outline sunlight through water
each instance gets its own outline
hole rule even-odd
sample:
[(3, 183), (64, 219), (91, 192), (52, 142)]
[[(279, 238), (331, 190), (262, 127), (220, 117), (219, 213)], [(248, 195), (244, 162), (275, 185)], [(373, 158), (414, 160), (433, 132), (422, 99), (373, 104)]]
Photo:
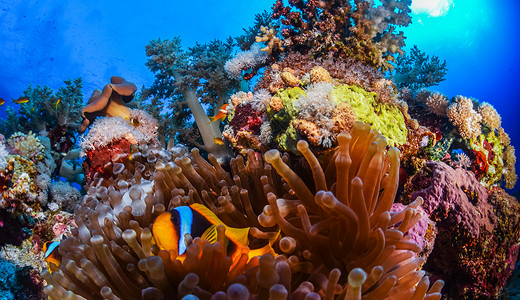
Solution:
[(453, 6), (453, 0), (413, 0), (411, 7), (412, 11), (416, 14), (427, 14), (430, 16), (435, 17), (444, 16), (448, 12), (449, 8)]

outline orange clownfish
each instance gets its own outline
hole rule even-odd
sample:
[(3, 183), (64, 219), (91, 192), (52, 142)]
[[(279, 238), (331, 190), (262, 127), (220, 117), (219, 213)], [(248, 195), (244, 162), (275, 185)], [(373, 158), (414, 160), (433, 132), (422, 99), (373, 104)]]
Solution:
[(225, 118), (227, 114), (227, 108), (229, 104), (225, 104), (221, 106), (217, 115), (210, 117), (210, 121), (208, 124), (212, 123), (218, 120)]
[(61, 101), (61, 98), (60, 98), (56, 101), (55, 105), (55, 109), (57, 109), (58, 105)]
[(51, 263), (55, 265), (57, 267), (59, 267), (61, 262), (61, 258), (62, 258), (58, 251), (59, 246), (60, 242), (56, 241), (46, 241), (43, 246), (44, 256), (48, 266), (49, 271), (52, 273), (52, 271), (56, 268), (52, 267), (51, 268)]
[(25, 97), (21, 97), (15, 100), (14, 98), (13, 101), (13, 102), (19, 104), (21, 104), (29, 102), (29, 98), (24, 96)]
[[(187, 246), (184, 238), (187, 233), (193, 238), (199, 237), (213, 243), (217, 242), (217, 226), (221, 225), (225, 226), (225, 231), (227, 250), (227, 254), (232, 257), (233, 261), (240, 256), (242, 246), (248, 246), (249, 242), (248, 236), (249, 236), (250, 227), (244, 228), (233, 228), (226, 225), (208, 208), (201, 204), (196, 203), (189, 206), (180, 206), (173, 209), (158, 216), (153, 225), (152, 230), (157, 246), (162, 250), (175, 250), (179, 255), (177, 259), (184, 261)], [(269, 253), (276, 255), (271, 245), (274, 240), (263, 247), (258, 249), (250, 250), (248, 254), (249, 258)]]

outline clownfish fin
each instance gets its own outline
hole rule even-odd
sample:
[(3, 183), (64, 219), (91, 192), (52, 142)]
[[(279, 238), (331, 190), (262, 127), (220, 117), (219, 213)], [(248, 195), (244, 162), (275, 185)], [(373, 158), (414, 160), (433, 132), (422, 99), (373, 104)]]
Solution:
[(198, 203), (195, 203), (190, 205), (191, 208), (199, 213), (204, 217), (212, 224), (216, 225), (215, 227), (219, 225), (225, 225), (210, 209), (203, 205)]
[(216, 242), (217, 242), (217, 226), (213, 224), (204, 232), (200, 238), (203, 240), (207, 240), (212, 244)]
[(248, 236), (250, 227), (242, 228), (235, 228), (226, 226), (226, 230), (225, 233), (226, 237), (227, 237), (236, 244), (242, 246), (247, 246), (249, 243)]
[(215, 242), (216, 240), (216, 228), (218, 225), (222, 225), (226, 227), (225, 233), (226, 237), (227, 237), (233, 242), (238, 245), (244, 246), (248, 246), (248, 236), (250, 227), (242, 228), (236, 228), (230, 227), (224, 224), (210, 209), (203, 205), (198, 203), (193, 203), (195, 204), (190, 205), (191, 208), (199, 213), (206, 218), (209, 222), (213, 224), (215, 228)]
[(248, 253), (249, 260), (257, 256), (261, 256), (265, 254), (270, 254), (274, 256), (275, 258), (277, 255), (277, 254), (271, 246), (272, 245), (268, 244), (264, 246), (264, 247), (252, 250), (251, 249)]

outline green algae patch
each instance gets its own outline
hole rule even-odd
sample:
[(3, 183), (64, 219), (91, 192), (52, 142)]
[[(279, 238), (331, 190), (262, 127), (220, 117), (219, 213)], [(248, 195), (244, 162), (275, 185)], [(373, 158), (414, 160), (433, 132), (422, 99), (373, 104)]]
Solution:
[(369, 92), (360, 87), (343, 84), (336, 87), (330, 95), (331, 99), (339, 103), (348, 102), (351, 106), (358, 120), (370, 124), (372, 128), (378, 131), (386, 137), (389, 146), (393, 146), (405, 144), (407, 140), (407, 130), (404, 117), (398, 107), (388, 104), (376, 102), (377, 93)]

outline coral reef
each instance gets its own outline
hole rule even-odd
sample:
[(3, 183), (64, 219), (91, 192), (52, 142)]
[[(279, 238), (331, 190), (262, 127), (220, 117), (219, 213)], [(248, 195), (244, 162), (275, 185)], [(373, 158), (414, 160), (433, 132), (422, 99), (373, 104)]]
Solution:
[[(435, 135), (435, 143), (425, 148), (427, 158), (439, 161), (454, 162), (472, 171), (480, 182), (486, 186), (503, 183), (505, 188), (512, 189), (516, 183), (517, 177), (514, 165), (516, 161), (514, 150), (510, 144), (510, 140), (508, 135), (501, 126), (501, 118), (497, 111), (489, 104), (485, 102), (480, 103), (476, 100), (461, 96), (455, 97), (449, 100), (440, 93), (422, 89), (414, 93), (407, 89), (401, 89), (399, 97), (408, 104), (410, 115), (418, 120), (419, 124), (423, 125)], [(409, 159), (404, 158), (406, 165)], [(416, 166), (416, 170), (422, 166)]]
[(76, 80), (65, 80), (65, 86), (60, 88), (55, 94), (50, 87), (35, 86), (29, 85), (24, 92), (24, 96), (28, 98), (27, 102), (20, 105), (19, 109), (14, 109), (10, 105), (6, 110), (7, 117), (0, 124), (0, 132), (7, 136), (11, 135), (17, 132), (27, 133), (31, 131), (39, 132), (44, 130), (50, 132), (58, 127), (62, 127), (64, 131), (63, 137), (70, 138), (74, 133), (80, 120), (83, 97), (82, 89), (83, 85), (81, 78), (77, 78)]
[[(259, 150), (263, 147), (274, 146), (286, 151), (298, 152), (295, 143), (300, 139), (306, 139), (314, 148), (325, 150), (337, 145), (336, 136), (343, 130), (349, 131), (356, 120), (368, 123), (387, 137), (391, 146), (405, 144), (408, 130), (400, 103), (392, 98), (391, 88), (380, 74), (353, 61), (338, 62), (331, 58), (321, 61), (313, 61), (298, 55), (288, 55), (279, 63), (267, 68), (265, 76), (259, 83), (257, 91), (251, 94), (239, 92), (231, 96), (229, 103), (225, 129), (223, 135), (237, 149), (253, 148)], [(355, 76), (362, 71), (365, 77)]]
[[(59, 268), (51, 264), (52, 274), (43, 272), (46, 283), (45, 292), (51, 300), (75, 295), (90, 299), (110, 298), (115, 299), (181, 298), (190, 294), (201, 298), (222, 297), (238, 294), (239, 299), (257, 298), (266, 300), (271, 294), (280, 297), (331, 297), (335, 295), (353, 299), (361, 296), (376, 299), (388, 294), (440, 299), (441, 281), (431, 284), (423, 271), (418, 270), (425, 258), (413, 258), (421, 249), (406, 233), (423, 216), (419, 211), (420, 199), (404, 208), (390, 212), (397, 188), (399, 153), (395, 148), (385, 151), (386, 140), (367, 125), (355, 123), (352, 134), (339, 134), (340, 148), (320, 165), (306, 142), (300, 141), (297, 145), (306, 158), (294, 160), (273, 150), (265, 153), (265, 159), (251, 150), (247, 151), (247, 161), (242, 155), (230, 161), (231, 173), (225, 171), (211, 153), (205, 161), (197, 149), (172, 153), (161, 149), (142, 145), (125, 154), (133, 158), (116, 166), (116, 161), (102, 174), (96, 172), (88, 182), (87, 193), (82, 205), (75, 213), (78, 228), (72, 230), (72, 236), (61, 242), (58, 248), (62, 258)], [(226, 254), (222, 243), (224, 226), (218, 229), (216, 242), (187, 237), (188, 245), (185, 258), (181, 261), (175, 251), (159, 250), (153, 243), (154, 237), (150, 229), (156, 216), (168, 209), (193, 203), (202, 203), (212, 210), (227, 226), (250, 227), (251, 246), (282, 233), (274, 246), (280, 252), (276, 258), (268, 254), (247, 261), (248, 246), (243, 248), (239, 257), (234, 260)], [(352, 196), (365, 201), (352, 201)], [(300, 173), (294, 173), (287, 164)]]
[(396, 26), (407, 26), (411, 21), (409, 5), (411, 1), (381, 1), (381, 6), (376, 6), (373, 1), (356, 1), (354, 5), (348, 1), (327, 2), (323, 1), (290, 1), (289, 6), (285, 6), (281, 0), (277, 0), (273, 8), (272, 18), (281, 21), (280, 33), (283, 38), (283, 47), (286, 52), (299, 52), (314, 58), (325, 57), (332, 53), (336, 57), (342, 58), (351, 57), (376, 68), (385, 71), (393, 68), (394, 54), (402, 52), (401, 48), (404, 44), (403, 32), (395, 33)]
[(492, 187), (488, 190), (476, 179), (474, 174), (460, 168), (453, 168), (441, 162), (430, 162), (408, 181), (407, 188), (412, 191), (410, 201), (405, 196), (406, 203), (419, 197), (424, 199), (423, 208), (435, 222), (439, 230), (433, 250), (425, 266), (426, 270), (446, 280), (447, 284), (447, 294), (465, 298), (481, 298), (492, 299), (497, 298), (514, 268), (518, 256), (520, 233), (520, 205), (515, 198), (510, 196), (498, 187)]
[[(206, 111), (210, 111), (216, 116), (230, 94), (238, 90), (240, 82), (227, 76), (224, 67), (226, 62), (232, 58), (233, 43), (230, 38), (225, 42), (216, 40), (206, 44), (197, 44), (186, 51), (181, 48), (181, 41), (178, 37), (171, 40), (153, 40), (146, 47), (146, 54), (149, 58), (146, 64), (155, 75), (155, 82), (145, 90), (146, 95), (158, 103), (164, 99), (168, 99), (168, 109), (164, 112), (157, 112), (153, 115), (160, 124), (169, 123), (173, 119), (175, 123), (159, 129), (160, 139), (165, 144), (173, 145), (178, 142), (185, 143), (198, 147), (221, 158), (230, 157), (231, 153), (230, 149), (224, 145), (214, 142), (222, 137), (219, 122), (211, 122)], [(208, 109), (204, 109), (203, 105), (209, 105)], [(194, 116), (195, 124), (191, 120), (191, 116)]]
[(42, 282), (35, 282), (34, 279), (37, 275), (34, 270), (32, 270), (28, 267), (18, 267), (4, 260), (0, 260), (0, 299), (9, 299), (32, 300), (41, 299), (45, 296), (41, 290)]

